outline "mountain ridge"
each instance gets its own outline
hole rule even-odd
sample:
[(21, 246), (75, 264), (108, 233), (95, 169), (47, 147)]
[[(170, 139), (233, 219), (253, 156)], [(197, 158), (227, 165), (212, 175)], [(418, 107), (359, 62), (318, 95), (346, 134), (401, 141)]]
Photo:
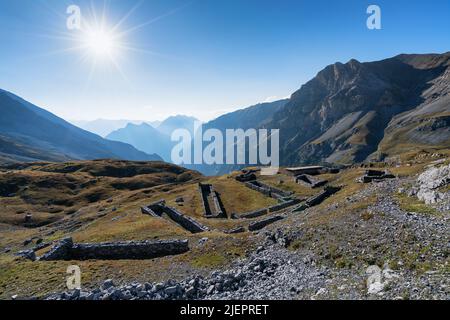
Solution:
[(5, 139), (19, 143), (20, 147), (13, 148), (13, 144), (9, 144), (9, 158), (14, 159), (14, 155), (23, 153), (24, 149), (35, 150), (36, 157), (32, 160), (51, 160), (58, 161), (71, 159), (82, 160), (105, 158), (136, 160), (162, 160), (158, 155), (149, 155), (136, 149), (130, 145), (106, 140), (97, 135), (79, 128), (49, 112), (5, 90), (0, 90), (0, 110), (2, 114), (0, 121), (0, 134)]
[[(281, 128), (281, 158), (285, 165), (304, 163), (330, 162), (337, 163), (349, 163), (365, 161), (374, 153), (379, 152), (378, 147), (385, 138), (385, 131), (395, 116), (415, 109), (427, 101), (426, 92), (437, 86), (429, 82), (440, 78), (445, 82), (447, 78), (450, 53), (439, 55), (400, 55), (379, 61), (362, 63), (354, 59), (345, 64), (336, 63), (325, 68), (293, 94), (290, 100), (282, 110), (276, 114), (268, 126), (274, 128)], [(445, 98), (449, 91), (448, 81), (441, 88), (435, 99)], [(450, 108), (445, 103), (440, 110)], [(324, 135), (330, 138), (323, 139)]]

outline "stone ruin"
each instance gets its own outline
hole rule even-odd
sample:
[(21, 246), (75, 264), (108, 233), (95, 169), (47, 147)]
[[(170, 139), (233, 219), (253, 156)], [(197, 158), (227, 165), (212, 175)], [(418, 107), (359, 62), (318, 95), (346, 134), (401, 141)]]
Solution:
[(285, 218), (284, 217), (277, 215), (279, 216), (273, 216), (266, 219), (261, 220), (251, 223), (248, 228), (250, 232), (251, 231), (256, 231), (260, 230), (269, 225), (276, 222), (281, 220)]
[(247, 230), (242, 226), (238, 226), (240, 227), (232, 228), (234, 229), (224, 231), (224, 233), (229, 234), (236, 234), (245, 232)]
[(304, 166), (306, 167), (287, 168), (283, 170), (288, 174), (292, 176), (296, 176), (304, 174), (311, 175), (332, 174), (336, 174), (340, 172), (340, 169), (336, 167), (316, 166)]
[(240, 182), (247, 182), (256, 180), (257, 178), (255, 174), (256, 171), (252, 170), (242, 170), (242, 174), (238, 175), (235, 179)]
[(324, 201), (326, 199), (330, 197), (341, 190), (343, 188), (339, 186), (336, 187), (332, 186), (327, 186), (320, 193), (309, 198), (303, 203), (297, 207), (292, 210), (292, 212), (298, 212), (306, 210), (308, 208), (318, 205)]
[(307, 187), (314, 188), (318, 188), (323, 186), (327, 184), (329, 182), (326, 180), (317, 179), (310, 175), (304, 174), (300, 175), (295, 177), (295, 181), (297, 184), (301, 184)]
[(137, 260), (152, 259), (172, 255), (177, 255), (189, 251), (188, 240), (147, 241), (106, 242), (104, 243), (91, 243), (79, 244), (73, 243), (72, 238), (64, 238), (52, 247), (50, 251), (45, 254), (38, 259), (42, 261), (48, 261), (63, 260), (68, 261), (73, 260), (77, 261), (90, 260)]
[(165, 200), (161, 200), (141, 208), (142, 213), (145, 214), (160, 218), (165, 214), (168, 218), (180, 226), (184, 229), (192, 233), (198, 233), (208, 231), (208, 227), (205, 226), (199, 223), (192, 218), (183, 214), (174, 208), (167, 206)]
[(391, 179), (396, 177), (393, 174), (388, 171), (384, 171), (369, 169), (371, 170), (366, 170), (365, 175), (358, 180), (362, 183), (370, 183), (374, 181), (380, 181), (386, 179)]
[(259, 192), (266, 196), (274, 198), (281, 201), (285, 201), (290, 198), (293, 194), (292, 192), (287, 192), (283, 190), (273, 187), (256, 180), (253, 181), (245, 182), (245, 185), (249, 188)]
[(204, 216), (207, 218), (227, 218), (226, 211), (222, 202), (219, 194), (214, 188), (211, 184), (205, 184), (199, 183), (199, 190), (204, 210)]
[(256, 210), (238, 215), (234, 214), (232, 218), (239, 219), (250, 219), (255, 218), (266, 215), (270, 213), (274, 213), (285, 209), (296, 205), (303, 201), (302, 199), (296, 199), (298, 198), (294, 199), (293, 199), (285, 201), (273, 206)]

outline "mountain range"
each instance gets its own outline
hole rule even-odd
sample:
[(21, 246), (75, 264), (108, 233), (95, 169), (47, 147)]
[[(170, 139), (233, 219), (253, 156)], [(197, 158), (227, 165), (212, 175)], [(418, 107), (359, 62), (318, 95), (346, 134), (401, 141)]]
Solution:
[(322, 162), (341, 163), (346, 164), (374, 159), (382, 160), (386, 157), (420, 148), (429, 149), (450, 147), (450, 52), (443, 54), (401, 55), (380, 61), (363, 63), (351, 59), (347, 64), (338, 63), (328, 66), (315, 77), (294, 93), (284, 108), (275, 114), (272, 120), (268, 122), (268, 128), (281, 128), (280, 135), (281, 144), (280, 157), (284, 165), (303, 164)]
[(99, 136), (79, 128), (71, 124), (49, 112), (34, 105), (7, 91), (0, 90), (0, 110), (1, 114), (0, 121), (0, 158), (3, 162), (26, 161), (61, 161), (73, 159), (81, 160), (105, 158), (135, 160), (158, 161), (162, 160), (158, 155), (145, 153), (128, 144), (107, 140)]
[(155, 128), (159, 126), (162, 123), (159, 121), (151, 121), (147, 122), (140, 120), (129, 120), (123, 119), (119, 120), (99, 119), (94, 120), (75, 120), (69, 121), (74, 125), (83, 129), (99, 135), (105, 138), (109, 134), (116, 130), (126, 127), (130, 123), (134, 124), (139, 125), (143, 123), (146, 123), (150, 125)]
[(172, 132), (177, 129), (186, 129), (193, 135), (195, 121), (199, 121), (195, 118), (181, 115), (177, 115), (168, 118), (155, 128), (147, 123), (137, 124), (129, 123), (123, 128), (114, 131), (106, 136), (107, 139), (131, 144), (138, 149), (148, 153), (156, 153), (162, 157), (167, 162), (171, 162), (171, 151), (175, 143), (171, 141)]
[[(336, 63), (325, 68), (293, 94), (290, 99), (268, 104), (261, 104), (223, 116), (206, 124), (205, 128), (232, 129), (264, 128), (271, 129), (280, 129), (280, 161), (283, 166), (324, 163), (340, 164), (344, 165), (373, 160), (379, 161), (401, 154), (423, 150), (432, 151), (450, 148), (450, 52), (442, 54), (404, 54), (380, 61), (362, 63), (354, 59), (346, 63)], [(217, 165), (190, 166), (206, 174), (223, 174), (243, 166)]]
[[(205, 124), (203, 129), (215, 128), (220, 130), (257, 128), (280, 129), (280, 155), (281, 165), (291, 165), (324, 163), (347, 164), (375, 160), (381, 160), (404, 153), (421, 150), (433, 151), (450, 147), (450, 52), (442, 54), (404, 54), (380, 61), (362, 62), (353, 59), (345, 63), (337, 63), (327, 66), (288, 99), (256, 105), (224, 115)], [(143, 122), (114, 123), (123, 127), (107, 134), (108, 140), (78, 128), (6, 91), (0, 91), (0, 158), (4, 160), (32, 161), (36, 160), (61, 161), (70, 159), (118, 158), (132, 160), (160, 160), (159, 153), (165, 161), (170, 161), (170, 152), (173, 145), (169, 137), (175, 129), (184, 128), (193, 133), (195, 118), (184, 116), (175, 116), (153, 126)], [(190, 167), (209, 175), (225, 173), (238, 167), (223, 165), (198, 165)]]

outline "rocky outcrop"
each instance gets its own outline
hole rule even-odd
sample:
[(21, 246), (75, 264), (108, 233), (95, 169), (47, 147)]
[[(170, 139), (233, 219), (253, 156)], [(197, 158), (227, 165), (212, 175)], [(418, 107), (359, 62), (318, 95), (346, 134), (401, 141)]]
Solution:
[(427, 204), (434, 204), (442, 201), (446, 199), (450, 199), (450, 192), (441, 192), (439, 189), (450, 184), (450, 165), (446, 165), (438, 168), (437, 167), (433, 167), (427, 170), (418, 177), (417, 182), (417, 188), (416, 192), (418, 199), (422, 200)]

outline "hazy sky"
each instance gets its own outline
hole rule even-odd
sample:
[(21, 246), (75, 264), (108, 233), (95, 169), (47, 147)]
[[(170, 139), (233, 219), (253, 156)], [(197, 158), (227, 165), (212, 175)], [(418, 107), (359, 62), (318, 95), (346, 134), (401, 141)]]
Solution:
[[(363, 61), (376, 60), (402, 53), (444, 52), (450, 50), (450, 0), (421, 1), (407, 0), (366, 1), (362, 0), (270, 0), (128, 0), (93, 1), (63, 0), (0, 0), (0, 88), (10, 91), (66, 119), (131, 119), (154, 120), (177, 114), (187, 114), (206, 120), (227, 112), (256, 103), (288, 96), (328, 64), (338, 61), (345, 62), (353, 58)], [(80, 6), (84, 22), (94, 27), (105, 11), (104, 19), (111, 28), (126, 17), (114, 32), (114, 60), (95, 51), (100, 44), (96, 43), (87, 48), (80, 31), (66, 29), (67, 7), (73, 4)], [(368, 30), (366, 8), (371, 4), (380, 5), (382, 12), (382, 30)], [(72, 49), (80, 46), (81, 40), (84, 48)]]

